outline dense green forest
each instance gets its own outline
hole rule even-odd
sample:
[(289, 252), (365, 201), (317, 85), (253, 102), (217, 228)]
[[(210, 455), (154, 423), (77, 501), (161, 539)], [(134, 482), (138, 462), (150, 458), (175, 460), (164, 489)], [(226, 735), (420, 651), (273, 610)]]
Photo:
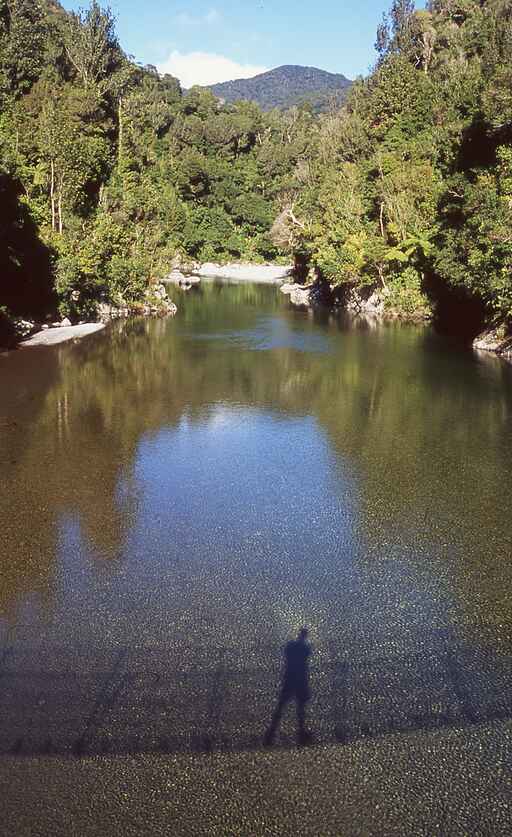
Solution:
[(94, 2), (79, 14), (66, 14), (55, 0), (0, 0), (0, 305), (11, 314), (38, 317), (57, 310), (73, 319), (93, 317), (98, 301), (134, 303), (180, 259), (269, 261), (294, 256), (339, 292), (380, 289), (388, 307), (405, 314), (448, 312), (452, 322), (466, 321), (469, 329), (486, 319), (512, 320), (512, 4), (507, 0), (431, 0), (425, 10), (415, 11), (412, 0), (395, 0), (377, 33), (377, 59), (373, 73), (355, 83), (344, 106), (317, 117), (308, 106), (264, 113), (253, 103), (222, 104), (208, 91), (194, 88), (184, 95), (176, 79), (138, 65), (121, 51), (112, 14)]
[(251, 78), (228, 81), (212, 85), (208, 89), (225, 102), (235, 102), (242, 99), (253, 101), (266, 111), (276, 108), (285, 109), (306, 104), (310, 105), (313, 111), (320, 113), (344, 102), (352, 83), (344, 75), (330, 73), (316, 68), (292, 65), (284, 65)]

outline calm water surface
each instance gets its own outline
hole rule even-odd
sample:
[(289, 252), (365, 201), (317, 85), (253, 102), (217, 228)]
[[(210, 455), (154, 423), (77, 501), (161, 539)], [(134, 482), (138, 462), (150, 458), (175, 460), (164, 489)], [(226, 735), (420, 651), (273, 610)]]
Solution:
[[(429, 671), (449, 648), (487, 648), (486, 665), (492, 679), (509, 650), (512, 595), (512, 369), (500, 361), (459, 350), (422, 328), (351, 326), (331, 316), (292, 310), (274, 287), (204, 285), (200, 292), (180, 296), (175, 320), (123, 322), (74, 345), (21, 351), (0, 357), (1, 546), (0, 639), (16, 656), (11, 695), (13, 702), (34, 669), (73, 674), (109, 666), (118, 649), (180, 661), (178, 668), (205, 671), (218, 654), (247, 659), (256, 647), (259, 690), (266, 648), (276, 647), (305, 623), (315, 644), (319, 702), (332, 659), (369, 663), (366, 681), (380, 679), (371, 660), (412, 660), (425, 650)], [(270, 666), (268, 689), (275, 688), (275, 667)], [(393, 683), (387, 690), (403, 696), (405, 687)]]

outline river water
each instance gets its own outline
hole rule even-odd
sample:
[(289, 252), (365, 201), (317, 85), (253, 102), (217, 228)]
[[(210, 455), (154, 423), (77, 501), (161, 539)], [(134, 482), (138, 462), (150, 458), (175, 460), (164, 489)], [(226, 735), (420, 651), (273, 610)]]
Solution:
[[(313, 644), (309, 721), (316, 739), (346, 741), (393, 731), (472, 723), (510, 716), (512, 589), (512, 368), (499, 360), (462, 350), (424, 328), (354, 324), (328, 314), (294, 310), (274, 287), (205, 285), (197, 292), (179, 296), (176, 319), (122, 322), (73, 345), (23, 350), (0, 357), (1, 546), (0, 583), (0, 660), (5, 683), (0, 698), (0, 747), (5, 752), (89, 752), (257, 747), (271, 715), (278, 683), (281, 645), (306, 624)], [(281, 743), (293, 741), (293, 719), (283, 720)]]

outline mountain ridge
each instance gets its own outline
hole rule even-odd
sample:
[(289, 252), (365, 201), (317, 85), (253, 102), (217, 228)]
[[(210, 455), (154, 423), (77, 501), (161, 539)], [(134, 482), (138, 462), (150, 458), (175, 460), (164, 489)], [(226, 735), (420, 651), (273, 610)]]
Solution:
[(270, 110), (274, 108), (284, 109), (307, 102), (317, 111), (325, 110), (333, 99), (337, 106), (344, 101), (353, 82), (342, 74), (336, 74), (314, 67), (298, 65), (282, 65), (248, 79), (237, 79), (206, 86), (215, 96), (224, 101), (230, 103), (245, 99), (256, 102), (263, 110)]

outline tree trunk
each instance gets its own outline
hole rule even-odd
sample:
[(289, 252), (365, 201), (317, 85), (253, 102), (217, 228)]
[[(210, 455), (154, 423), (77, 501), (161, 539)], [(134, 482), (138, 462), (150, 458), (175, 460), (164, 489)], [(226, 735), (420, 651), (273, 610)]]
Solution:
[(52, 230), (55, 231), (56, 225), (56, 217), (55, 194), (55, 167), (53, 159), (51, 162), (51, 181), (50, 185), (51, 203)]
[(63, 222), (62, 199), (62, 182), (60, 185), (58, 199), (58, 216), (59, 234), (62, 235), (63, 233)]
[(120, 97), (118, 108), (118, 120), (119, 124), (118, 145), (118, 170), (121, 170), (122, 151), (123, 135), (123, 125), (122, 104), (122, 100)]

